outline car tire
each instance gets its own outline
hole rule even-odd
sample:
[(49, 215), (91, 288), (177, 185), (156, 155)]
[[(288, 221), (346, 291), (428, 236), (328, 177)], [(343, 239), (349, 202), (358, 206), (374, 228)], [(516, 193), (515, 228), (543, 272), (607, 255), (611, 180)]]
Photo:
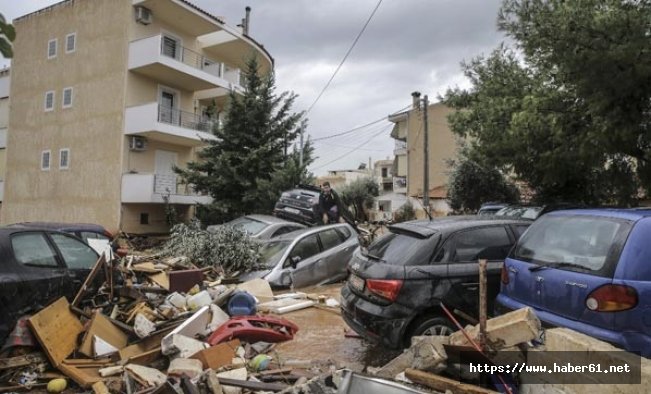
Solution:
[(457, 330), (453, 324), (447, 318), (440, 316), (424, 316), (415, 321), (413, 325), (413, 329), (411, 332), (411, 336), (439, 335), (444, 336), (449, 336)]

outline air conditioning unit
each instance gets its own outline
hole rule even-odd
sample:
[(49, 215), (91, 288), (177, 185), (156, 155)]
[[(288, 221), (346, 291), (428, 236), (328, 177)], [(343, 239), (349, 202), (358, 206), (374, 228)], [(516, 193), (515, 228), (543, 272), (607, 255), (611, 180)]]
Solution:
[(136, 22), (140, 23), (144, 25), (148, 25), (152, 23), (152, 12), (148, 8), (140, 6), (136, 6), (138, 7), (135, 7), (136, 13)]
[(135, 151), (145, 151), (147, 147), (147, 141), (145, 137), (137, 136), (131, 136), (129, 146), (130, 150)]

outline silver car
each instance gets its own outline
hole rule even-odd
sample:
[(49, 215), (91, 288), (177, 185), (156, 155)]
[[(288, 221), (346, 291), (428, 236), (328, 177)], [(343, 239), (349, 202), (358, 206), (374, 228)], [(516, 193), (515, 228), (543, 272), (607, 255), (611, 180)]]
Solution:
[(304, 229), (286, 234), (264, 243), (261, 249), (262, 259), (269, 269), (248, 273), (242, 276), (240, 280), (245, 281), (257, 278), (264, 278), (274, 287), (292, 287), (297, 288), (334, 282), (345, 279), (347, 275), (347, 265), (351, 258), (352, 254), (359, 246), (358, 238), (354, 229), (348, 224), (334, 224)]
[(207, 227), (207, 231), (214, 232), (221, 226), (229, 226), (239, 228), (245, 231), (252, 238), (263, 240), (270, 239), (287, 233), (306, 228), (306, 226), (298, 223), (292, 222), (268, 215), (247, 215), (233, 220), (222, 225), (212, 225)]

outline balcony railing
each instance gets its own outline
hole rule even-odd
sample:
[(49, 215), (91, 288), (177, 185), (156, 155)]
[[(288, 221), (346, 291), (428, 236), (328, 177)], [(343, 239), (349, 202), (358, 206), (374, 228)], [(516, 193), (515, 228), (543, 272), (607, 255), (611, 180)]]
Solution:
[(202, 195), (194, 190), (190, 185), (179, 183), (180, 179), (176, 174), (159, 173), (151, 174), (129, 173), (123, 174), (122, 183), (122, 202), (129, 203), (164, 203), (166, 202), (174, 204), (194, 204), (199, 203), (204, 204), (209, 203), (213, 200), (208, 196)]
[(215, 121), (193, 113), (180, 110), (161, 105), (158, 105), (158, 121), (161, 122), (189, 129), (206, 132), (210, 133), (214, 127)]
[(212, 75), (222, 78), (224, 73), (224, 64), (210, 59), (188, 48), (179, 45), (176, 41), (164, 36), (161, 36), (161, 54), (179, 61), (189, 66), (206, 72)]

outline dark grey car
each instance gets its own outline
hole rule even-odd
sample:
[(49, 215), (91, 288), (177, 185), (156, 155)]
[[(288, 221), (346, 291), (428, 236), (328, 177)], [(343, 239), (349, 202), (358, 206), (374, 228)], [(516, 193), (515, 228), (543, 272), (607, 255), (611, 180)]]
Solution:
[(334, 282), (345, 279), (347, 275), (347, 265), (353, 253), (359, 246), (357, 234), (349, 224), (336, 224), (300, 230), (275, 238), (263, 244), (261, 251), (263, 260), (269, 269), (245, 274), (239, 278), (243, 281), (258, 278), (264, 278), (275, 288), (292, 286), (297, 288)]

